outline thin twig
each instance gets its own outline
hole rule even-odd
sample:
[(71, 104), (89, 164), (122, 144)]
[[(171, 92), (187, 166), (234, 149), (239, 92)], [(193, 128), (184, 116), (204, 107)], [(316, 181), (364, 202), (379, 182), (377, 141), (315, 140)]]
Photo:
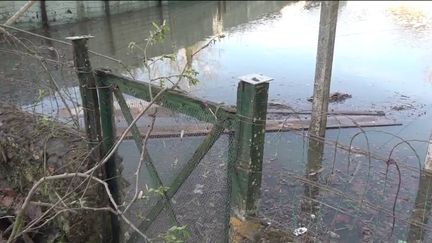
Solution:
[(27, 209), (27, 208), (31, 201), (31, 199), (38, 188), (41, 184), (47, 181), (63, 179), (68, 179), (76, 177), (86, 178), (90, 178), (98, 183), (103, 185), (110, 201), (114, 208), (115, 212), (130, 226), (141, 236), (147, 241), (150, 242), (150, 239), (142, 232), (138, 229), (122, 214), (117, 205), (109, 189), (108, 184), (104, 181), (98, 178), (89, 175), (85, 173), (65, 173), (62, 174), (44, 177), (40, 179), (33, 185), (20, 209), (18, 211), (12, 232), (7, 242), (10, 243), (18, 237), (23, 233), (25, 233), (25, 231), (18, 233), (21, 229), (23, 222), (24, 215)]

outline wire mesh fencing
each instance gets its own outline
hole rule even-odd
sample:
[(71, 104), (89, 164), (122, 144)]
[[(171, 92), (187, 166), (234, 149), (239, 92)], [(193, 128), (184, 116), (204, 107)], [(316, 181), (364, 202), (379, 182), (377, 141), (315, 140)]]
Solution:
[[(147, 161), (142, 161), (143, 156), (133, 140), (124, 140), (119, 149), (119, 154), (123, 157), (122, 176), (129, 181), (129, 186), (125, 188), (125, 194), (124, 203), (135, 201), (127, 213), (127, 217), (138, 226), (147, 231), (149, 237), (157, 241), (164, 241), (170, 237), (197, 242), (214, 242), (214, 239), (224, 240), (227, 228), (226, 222), (229, 214), (227, 183), (227, 165), (229, 138), (228, 131), (220, 130), (209, 151), (203, 150), (211, 136), (213, 125), (159, 106), (155, 106), (149, 111), (150, 115), (142, 117), (137, 123), (140, 132), (150, 137), (145, 148), (148, 154)], [(128, 228), (122, 237), (129, 242), (140, 242), (140, 238), (135, 235), (133, 229)], [(126, 96), (130, 104), (131, 112), (135, 118), (137, 114), (133, 108), (142, 105), (142, 101)], [(150, 160), (154, 165), (155, 172), (161, 181), (161, 185), (155, 185), (153, 179), (155, 175), (150, 174), (147, 164)], [(118, 132), (122, 132), (127, 124), (123, 117), (120, 115), (115, 118)], [(156, 206), (166, 195), (169, 200), (161, 207)], [(197, 117), (207, 116), (208, 112), (204, 112)], [(135, 198), (138, 191), (138, 200)], [(141, 160), (145, 165), (140, 165)], [(119, 106), (114, 103), (114, 107)]]
[[(259, 217), (264, 222), (289, 234), (300, 228), (307, 228), (307, 233), (298, 236), (300, 241), (335, 241), (348, 242), (394, 241), (411, 242), (417, 240), (431, 242), (429, 217), (431, 176), (421, 170), (424, 156), (429, 141), (410, 140), (398, 137), (390, 128), (369, 128), (355, 127), (347, 129), (337, 124), (327, 132), (326, 138), (310, 138), (304, 129), (307, 125), (303, 117), (297, 117), (299, 126), (281, 131), (276, 130), (266, 133)], [(129, 184), (124, 191), (124, 201), (120, 204), (123, 210), (134, 201), (124, 215), (139, 228), (144, 224), (149, 238), (158, 241), (181, 239), (193, 242), (219, 242), (225, 240), (230, 209), (230, 184), (228, 178), (229, 145), (233, 143), (233, 139), (226, 130), (220, 131), (221, 135), (191, 173), (172, 194), (172, 199), (165, 198), (177, 176), (187, 164), (214, 125), (199, 121), (189, 116), (170, 111), (176, 107), (174, 102), (172, 107), (153, 106), (146, 114), (156, 114), (142, 117), (136, 124), (144, 138), (155, 117), (154, 125), (147, 142), (148, 156), (151, 157), (162, 184), (154, 186), (145, 161), (140, 167), (141, 153), (130, 135), (120, 144), (119, 153), (123, 158), (122, 175)], [(5, 60), (15, 60), (1, 63), (7, 67), (2, 71), (0, 81), (8, 82), (0, 92), (2, 101), (17, 103), (26, 110), (43, 114), (61, 120), (78, 128), (83, 126), (83, 113), (75, 70), (70, 49), (61, 47), (64, 43), (47, 39), (31, 39), (23, 33), (22, 37), (2, 35), (2, 52)], [(124, 96), (132, 116), (136, 117), (149, 103), (129, 96)], [(117, 100), (114, 104), (117, 135), (122, 134), (128, 125)], [(130, 224), (123, 224), (122, 240), (141, 241)], [(120, 60), (110, 60), (124, 75), (130, 73)], [(165, 200), (162, 208), (149, 219), (148, 215), (161, 199)], [(209, 116), (208, 112), (194, 115), (201, 117)], [(283, 120), (283, 116), (270, 119)]]
[[(430, 196), (430, 176), (421, 170), (425, 147), (429, 141), (410, 141), (395, 137), (389, 128), (353, 128), (327, 131), (326, 139), (308, 137), (306, 132), (296, 131), (285, 133), (266, 134), (266, 149), (264, 161), (262, 196), (260, 215), (271, 223), (290, 232), (303, 227), (309, 231), (300, 237), (304, 240), (314, 242), (318, 240), (352, 242), (393, 241), (411, 242), (415, 240), (428, 241), (430, 226), (427, 222)], [(390, 139), (392, 143), (385, 143)]]

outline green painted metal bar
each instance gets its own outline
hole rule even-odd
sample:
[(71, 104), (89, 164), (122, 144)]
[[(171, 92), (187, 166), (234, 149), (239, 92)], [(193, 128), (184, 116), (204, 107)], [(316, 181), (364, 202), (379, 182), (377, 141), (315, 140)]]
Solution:
[[(87, 136), (89, 142), (88, 147), (93, 151), (90, 157), (92, 163), (89, 164), (89, 167), (93, 167), (107, 152), (114, 140), (115, 133), (112, 119), (113, 115), (110, 105), (112, 105), (112, 96), (109, 91), (102, 92), (102, 97), (98, 97), (96, 81), (94, 73), (91, 65), (87, 43), (92, 36), (75, 36), (66, 38), (72, 42), (75, 69), (79, 82), (79, 86), (84, 116), (84, 125)], [(108, 216), (112, 224), (107, 224), (103, 229), (104, 241), (114, 242), (119, 242), (120, 232), (121, 232), (120, 225), (117, 215), (109, 214)], [(106, 165), (97, 172), (102, 174), (101, 179), (112, 178), (112, 174), (116, 171), (114, 159), (110, 159)], [(117, 181), (116, 179), (107, 180), (110, 190), (117, 202), (120, 202), (119, 197)], [(102, 140), (101, 124), (104, 125), (104, 131), (105, 139), (101, 147), (99, 145)], [(108, 203), (108, 197), (102, 193), (101, 198)], [(102, 124), (101, 121), (108, 121)], [(101, 105), (101, 100), (103, 104)]]
[[(156, 102), (157, 104), (170, 109), (176, 112), (182, 113), (203, 121), (215, 124), (220, 120), (229, 121), (226, 123), (224, 123), (225, 128), (230, 128), (231, 124), (230, 121), (234, 121), (236, 117), (235, 109), (223, 106), (223, 105), (193, 97), (187, 94), (177, 90), (167, 90), (165, 94)], [(160, 87), (143, 82), (139, 82), (135, 80), (112, 74), (108, 72), (100, 70), (95, 71), (96, 76), (105, 81), (105, 83), (117, 85), (121, 89), (123, 93), (148, 101), (151, 101), (151, 97), (153, 97), (161, 91)], [(150, 90), (151, 88), (152, 95), (150, 95)]]
[[(113, 98), (112, 92), (110, 87), (102, 87), (98, 87), (100, 110), (100, 119), (102, 127), (102, 152), (104, 155), (108, 153), (114, 145), (116, 138), (114, 117)], [(117, 155), (114, 153), (109, 159), (105, 165), (105, 172), (107, 180), (108, 185), (111, 193), (114, 199), (117, 204), (121, 204), (121, 200), (120, 191), (117, 178), (119, 178), (120, 173), (117, 167), (115, 159)], [(120, 223), (117, 216), (112, 215), (111, 219), (113, 238), (113, 242), (119, 242), (120, 234)]]
[(223, 242), (229, 243), (230, 239), (230, 228), (231, 212), (232, 202), (231, 204), (232, 186), (232, 181), (234, 174), (235, 163), (237, 159), (237, 155), (238, 149), (237, 151), (238, 131), (238, 122), (236, 122), (234, 126), (234, 131), (230, 132), (228, 136), (228, 153), (227, 176), (227, 186), (226, 195), (227, 201), (225, 205), (225, 209), (224, 236)]
[[(156, 188), (164, 186), (160, 177), (154, 165), (154, 163), (149, 153), (147, 148), (143, 148), (145, 149), (144, 153), (144, 157), (145, 165), (150, 175), (151, 183), (151, 188)], [(133, 117), (127, 104), (119, 88), (114, 88), (114, 94), (119, 104), (121, 110), (127, 122), (128, 126), (132, 123)], [(142, 141), (142, 137), (135, 123), (131, 128), (132, 135), (134, 139), (139, 152), (142, 153), (143, 144)], [(178, 222), (175, 213), (171, 204), (166, 194), (162, 197), (167, 203), (168, 213), (171, 220), (173, 224), (178, 225)]]
[(235, 157), (236, 161), (233, 169), (231, 181), (232, 185), (232, 194), (231, 201), (233, 214), (243, 220), (250, 216), (256, 216), (258, 209), (260, 194), (265, 133), (269, 81), (270, 79), (266, 77), (260, 78), (265, 81), (258, 81), (261, 79), (254, 76), (248, 76), (242, 78), (238, 85), (237, 100), (237, 105), (238, 125), (236, 133), (236, 146), (237, 152)]
[[(213, 127), (210, 132), (203, 141), (197, 149), (191, 158), (183, 168), (174, 180), (170, 186), (167, 192), (167, 196), (170, 200), (179, 189), (184, 182), (189, 176), (220, 136), (224, 130), (223, 124), (216, 123)], [(153, 207), (147, 215), (142, 223), (140, 224), (139, 229), (143, 231), (146, 231), (161, 212), (166, 205), (163, 200), (159, 200)], [(139, 236), (135, 231), (131, 237), (128, 241), (128, 243), (132, 243), (138, 240)]]
[(197, 149), (191, 158), (183, 168), (177, 176), (172, 183), (170, 187), (173, 190), (168, 190), (167, 195), (171, 198), (178, 190), (183, 183), (188, 177), (196, 167), (205, 155), (211, 148), (220, 136), (224, 130), (223, 125), (218, 123), (214, 125), (209, 133), (204, 140)]
[[(130, 123), (131, 124), (134, 119), (126, 102), (119, 88), (115, 88), (113, 92), (119, 105), (125, 119), (129, 127)], [(131, 129), (132, 136), (140, 153), (143, 146), (142, 140), (142, 136), (136, 124), (134, 124)], [(147, 150), (146, 153), (148, 155)]]

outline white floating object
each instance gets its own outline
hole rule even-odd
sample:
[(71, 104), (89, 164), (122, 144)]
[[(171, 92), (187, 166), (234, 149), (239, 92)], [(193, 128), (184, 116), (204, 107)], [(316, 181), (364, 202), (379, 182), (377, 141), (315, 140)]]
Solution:
[(336, 233), (331, 231), (329, 231), (329, 234), (332, 239), (339, 239), (340, 237), (341, 236)]
[(173, 162), (173, 166), (176, 166), (178, 163), (178, 158), (175, 158), (175, 161)]
[(302, 235), (307, 232), (308, 229), (305, 227), (301, 227), (296, 229), (295, 229), (293, 233), (295, 236), (299, 236)]
[(204, 185), (198, 184), (196, 184), (195, 186), (195, 190), (194, 188), (193, 193), (198, 194), (203, 194), (202, 188), (203, 190)]

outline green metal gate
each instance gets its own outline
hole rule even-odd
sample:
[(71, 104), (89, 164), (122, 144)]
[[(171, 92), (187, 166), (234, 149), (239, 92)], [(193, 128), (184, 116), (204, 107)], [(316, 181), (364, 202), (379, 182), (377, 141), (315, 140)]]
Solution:
[[(74, 46), (75, 63), (80, 81), (80, 87), (85, 115), (87, 133), (91, 140), (97, 142), (99, 133), (102, 144), (101, 156), (115, 155), (116, 145), (116, 128), (114, 117), (113, 98), (115, 97), (128, 124), (128, 128), (121, 136), (131, 133), (139, 152), (144, 152), (144, 165), (149, 173), (152, 187), (164, 187), (168, 189), (159, 196), (156, 204), (151, 208), (138, 227), (143, 233), (147, 230), (163, 210), (167, 211), (172, 223), (178, 225), (175, 213), (171, 204), (171, 200), (176, 193), (221, 135), (225, 132), (229, 137), (229, 141), (227, 164), (227, 211), (225, 236), (218, 240), (229, 241), (229, 227), (230, 217), (235, 217), (244, 220), (257, 214), (260, 195), (262, 163), (263, 157), (269, 78), (259, 75), (250, 75), (242, 77), (238, 85), (237, 94), (237, 105), (236, 109), (191, 96), (178, 90), (160, 87), (113, 74), (108, 71), (100, 70), (92, 71), (88, 57), (86, 45), (88, 37), (72, 38)], [(140, 117), (133, 117), (123, 94), (126, 94), (189, 116), (204, 122), (213, 124), (212, 128), (170, 185), (164, 185), (152, 159), (148, 151), (143, 151), (143, 136), (135, 123)], [(120, 173), (113, 156), (106, 163), (106, 177), (112, 193), (118, 204), (121, 204), (118, 180), (109, 178), (118, 178)], [(117, 217), (113, 216), (112, 226), (115, 233), (114, 241), (119, 241), (121, 232)], [(140, 235), (135, 231), (126, 242), (135, 242), (139, 239)], [(147, 111), (148, 106), (141, 114)]]

